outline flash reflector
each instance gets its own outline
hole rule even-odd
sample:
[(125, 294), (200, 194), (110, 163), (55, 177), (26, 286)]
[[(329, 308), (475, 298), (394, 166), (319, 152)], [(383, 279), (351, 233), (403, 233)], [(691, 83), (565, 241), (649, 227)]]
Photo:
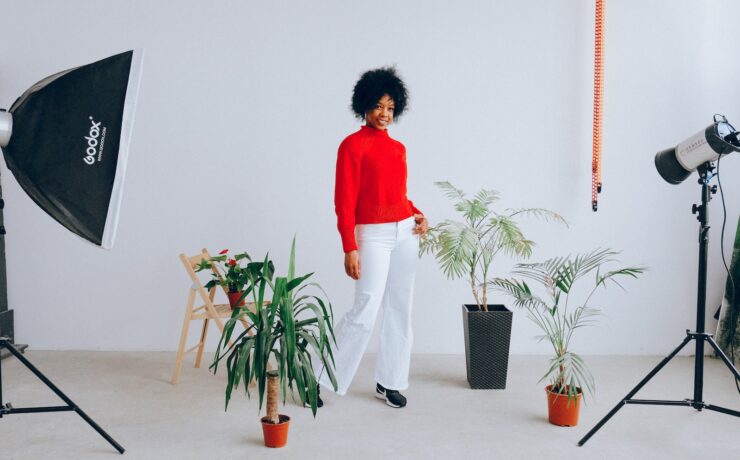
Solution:
[(740, 141), (739, 134), (723, 115), (716, 114), (714, 118), (714, 122), (706, 128), (685, 140), (674, 147), (658, 152), (655, 157), (656, 168), (663, 179), (672, 184), (678, 184), (684, 181), (700, 164), (717, 160), (720, 156), (735, 152), (740, 151)]

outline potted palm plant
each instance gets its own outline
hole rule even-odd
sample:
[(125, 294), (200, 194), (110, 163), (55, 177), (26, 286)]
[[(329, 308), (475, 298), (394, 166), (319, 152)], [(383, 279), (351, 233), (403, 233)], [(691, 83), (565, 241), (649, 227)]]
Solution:
[[(229, 249), (224, 249), (216, 256), (211, 257), (209, 260), (203, 259), (196, 268), (196, 272), (207, 270), (212, 270), (212, 278), (204, 287), (209, 290), (216, 286), (221, 286), (225, 288), (230, 305), (233, 310), (236, 306), (245, 306), (244, 299), (248, 296), (249, 292), (245, 292), (245, 287), (248, 283), (249, 277), (248, 272), (256, 270), (260, 266), (260, 262), (252, 262), (250, 256), (245, 252), (236, 254), (232, 257), (228, 255)], [(242, 266), (243, 259), (248, 261), (247, 266)], [(214, 269), (214, 266), (219, 268)]]
[[(318, 284), (306, 282), (314, 273), (295, 277), (295, 239), (293, 239), (287, 276), (273, 278), (272, 265), (267, 257), (260, 263), (261, 271), (247, 270), (249, 289), (253, 296), (254, 309), (237, 308), (225, 325), (211, 369), (216, 373), (220, 362), (226, 359), (227, 381), (225, 396), (225, 409), (227, 409), (232, 393), (241, 383), (250, 398), (249, 381), (256, 380), (259, 400), (259, 411), (261, 411), (266, 391), (268, 413), (262, 420), (265, 443), (268, 447), (283, 447), (287, 439), (289, 416), (277, 413), (278, 392), (282, 394), (284, 404), (289, 393), (294, 399), (297, 392), (300, 403), (310, 405), (314, 417), (317, 411), (318, 385), (314, 369), (324, 369), (336, 391), (336, 382), (333, 371), (334, 365), (332, 343), (336, 344), (333, 331), (333, 312), (324, 292)], [(232, 341), (235, 323), (244, 320), (250, 325)], [(272, 291), (272, 300), (267, 302), (268, 288)], [(309, 287), (318, 290), (319, 294), (310, 294)]]
[(500, 198), (497, 191), (483, 189), (470, 198), (461, 190), (446, 182), (434, 182), (454, 203), (454, 207), (462, 216), (462, 221), (445, 220), (429, 230), (421, 242), (420, 254), (433, 253), (446, 276), (451, 279), (467, 278), (475, 304), (462, 304), (468, 382), (473, 389), (504, 389), (506, 384), (512, 316), (512, 312), (501, 304), (489, 304), (488, 289), (493, 261), (500, 253), (519, 258), (529, 257), (534, 246), (534, 242), (526, 238), (519, 226), (518, 221), (520, 217), (531, 216), (567, 224), (561, 216), (548, 210), (539, 208), (507, 209), (502, 212), (495, 211), (492, 207)]
[[(549, 342), (554, 352), (546, 372), (540, 380), (550, 379), (546, 389), (548, 397), (548, 411), (550, 423), (562, 426), (577, 426), (580, 405), (584, 390), (593, 395), (594, 379), (581, 357), (571, 350), (570, 346), (575, 330), (594, 323), (599, 310), (589, 304), (597, 289), (612, 282), (618, 285), (617, 277), (635, 277), (644, 271), (644, 267), (624, 267), (604, 271), (604, 265), (615, 262), (614, 257), (617, 253), (609, 249), (601, 249), (582, 255), (552, 258), (540, 263), (518, 263), (512, 273), (524, 279), (495, 279), (490, 282), (492, 287), (513, 297), (515, 306), (526, 310), (529, 317), (542, 332), (537, 340)], [(577, 281), (593, 273), (589, 283), (583, 282), (578, 285), (586, 288), (581, 295), (574, 289)], [(545, 295), (538, 295), (529, 285), (533, 282), (539, 284)]]

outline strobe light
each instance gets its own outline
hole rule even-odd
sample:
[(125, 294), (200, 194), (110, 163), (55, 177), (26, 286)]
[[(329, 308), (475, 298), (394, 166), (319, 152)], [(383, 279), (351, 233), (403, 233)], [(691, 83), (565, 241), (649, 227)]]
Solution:
[[(139, 83), (141, 74), (142, 50), (132, 50), (92, 63), (57, 73), (41, 80), (17, 98), (8, 111), (0, 109), (0, 148), (8, 168), (31, 199), (60, 224), (81, 237), (104, 248), (110, 248), (114, 243)], [(16, 407), (2, 401), (2, 379), (0, 379), (0, 420), (11, 414), (74, 411), (123, 455), (125, 449), (119, 444), (24, 356), (12, 342), (13, 328), (11, 310), (7, 310), (4, 228), (0, 225), (0, 308), (0, 351), (7, 351), (14, 356), (59, 397), (66, 404), (46, 407)], [(0, 193), (0, 224), (2, 219), (2, 197)]]
[(740, 135), (727, 120), (724, 115), (715, 115), (713, 123), (704, 129), (674, 147), (658, 152), (655, 157), (655, 165), (660, 175), (668, 182), (672, 184), (678, 184), (684, 181), (699, 165), (716, 160), (722, 155), (740, 151)]
[(131, 50), (93, 63), (60, 72), (43, 79), (24, 92), (7, 111), (0, 110), (0, 148), (8, 168), (31, 199), (53, 218), (72, 232), (103, 248), (111, 248), (114, 244), (122, 196), (130, 140), (142, 66), (142, 50)]

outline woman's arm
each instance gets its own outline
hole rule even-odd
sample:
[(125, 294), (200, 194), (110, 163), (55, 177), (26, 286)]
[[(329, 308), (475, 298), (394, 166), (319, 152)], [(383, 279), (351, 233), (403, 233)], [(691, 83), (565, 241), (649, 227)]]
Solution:
[(415, 206), (411, 200), (408, 200), (410, 206), (414, 214), (414, 218), (416, 223), (416, 225), (413, 231), (415, 235), (416, 234), (422, 235), (425, 234), (428, 229), (428, 222), (422, 211), (415, 207)]
[(345, 253), (357, 250), (357, 244), (355, 240), (355, 214), (360, 184), (361, 166), (361, 158), (359, 153), (345, 140), (339, 147), (336, 166), (335, 189), (335, 210), (337, 217), (337, 225), (342, 241), (343, 249)]

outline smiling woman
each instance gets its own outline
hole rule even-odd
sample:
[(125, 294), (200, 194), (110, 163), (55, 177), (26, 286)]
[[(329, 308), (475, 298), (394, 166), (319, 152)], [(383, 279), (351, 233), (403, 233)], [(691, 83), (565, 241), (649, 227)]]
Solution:
[(385, 130), (392, 122), (394, 117), (395, 105), (394, 101), (385, 93), (377, 103), (375, 107), (371, 109), (367, 112), (365, 117), (367, 125), (379, 130)]
[[(345, 138), (339, 147), (336, 169), (335, 204), (339, 232), (345, 254), (344, 262), (346, 274), (355, 281), (354, 305), (336, 326), (337, 353), (335, 353), (337, 393), (345, 394), (356, 372), (371, 335), (378, 311), (383, 305), (384, 315), (375, 376), (376, 396), (390, 406), (398, 408), (406, 405), (406, 398), (398, 392), (407, 388), (412, 340), (411, 313), (415, 267), (419, 245), (419, 235), (425, 233), (428, 225), (426, 219), (407, 197), (406, 187), (407, 171), (405, 146), (388, 135), (388, 126), (406, 110), (407, 89), (393, 68), (381, 68), (365, 72), (353, 88), (352, 109), (356, 116), (366, 122), (361, 129)], [(325, 374), (321, 380), (322, 385), (332, 388)]]
[(408, 93), (405, 84), (397, 74), (395, 68), (380, 68), (365, 72), (358, 81), (354, 87), (352, 100), (352, 109), (356, 117), (361, 120), (365, 119), (367, 122), (367, 113), (377, 108), (378, 104), (386, 96), (385, 101), (393, 104), (395, 117), (398, 118), (405, 112), (408, 100)]

